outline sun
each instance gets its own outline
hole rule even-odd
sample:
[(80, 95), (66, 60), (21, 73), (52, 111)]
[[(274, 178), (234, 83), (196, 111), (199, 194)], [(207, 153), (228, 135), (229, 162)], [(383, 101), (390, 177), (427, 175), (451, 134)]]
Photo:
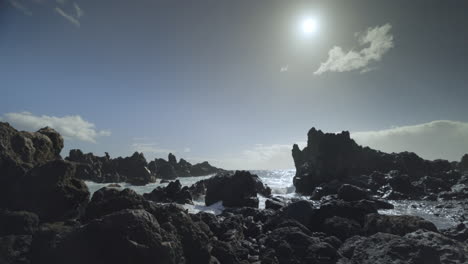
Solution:
[(318, 23), (316, 19), (311, 18), (307, 18), (302, 21), (301, 26), (302, 32), (307, 35), (309, 35), (317, 32), (318, 30)]

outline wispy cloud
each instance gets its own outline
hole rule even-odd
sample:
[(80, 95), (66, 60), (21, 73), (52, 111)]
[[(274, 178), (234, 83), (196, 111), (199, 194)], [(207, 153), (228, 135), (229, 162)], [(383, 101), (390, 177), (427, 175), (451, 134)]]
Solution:
[(62, 9), (59, 7), (55, 7), (55, 11), (60, 15), (70, 22), (71, 23), (78, 27), (80, 27), (80, 21), (73, 15), (67, 13)]
[(66, 116), (60, 117), (43, 115), (39, 116), (28, 112), (20, 112), (16, 113), (7, 113), (0, 117), (0, 120), (8, 122), (17, 129), (30, 131), (34, 131), (46, 126), (54, 128), (66, 139), (95, 143), (98, 137), (110, 136), (111, 132), (108, 130), (96, 130), (95, 125), (92, 123), (85, 120), (80, 115)]
[(26, 7), (19, 2), (15, 0), (9, 0), (10, 4), (15, 8), (20, 11), (24, 14), (28, 16), (32, 16), (32, 11), (31, 11)]
[(73, 3), (73, 4), (76, 14), (76, 16), (78, 19), (82, 17), (84, 14), (83, 10), (82, 10), (76, 2)]
[(133, 143), (131, 146), (132, 151), (136, 151), (145, 153), (150, 154), (166, 154), (171, 153), (176, 151), (170, 149), (162, 148), (156, 143), (149, 143), (135, 142), (137, 143)]
[(282, 66), (280, 69), (280, 72), (287, 72), (289, 69), (289, 65), (284, 65), (286, 66)]
[[(291, 153), (293, 143), (289, 144), (257, 144), (247, 148), (239, 153), (231, 153), (225, 156), (214, 158), (200, 158), (192, 157), (188, 160), (195, 162), (206, 160), (215, 165), (227, 169), (289, 169), (294, 168), (294, 165)], [(301, 141), (299, 146), (303, 147), (307, 144)]]
[(353, 50), (345, 52), (342, 47), (336, 46), (329, 51), (327, 61), (323, 62), (320, 66), (313, 74), (319, 75), (328, 72), (344, 72), (356, 70), (361, 70), (361, 74), (372, 70), (367, 66), (374, 61), (380, 61), (383, 55), (389, 51), (394, 46), (393, 39), (393, 35), (389, 33), (392, 27), (388, 22), (387, 24), (368, 29), (365, 33), (357, 33), (355, 34), (358, 39), (360, 46), (369, 46), (357, 51)]
[(463, 154), (468, 153), (468, 123), (464, 122), (445, 120), (439, 120), (426, 123), (414, 125), (396, 127), (387, 129), (372, 131), (351, 133), (351, 137), (354, 138), (357, 143), (387, 152), (391, 152), (412, 151), (427, 159), (436, 159), (441, 158), (451, 160), (460, 160)]

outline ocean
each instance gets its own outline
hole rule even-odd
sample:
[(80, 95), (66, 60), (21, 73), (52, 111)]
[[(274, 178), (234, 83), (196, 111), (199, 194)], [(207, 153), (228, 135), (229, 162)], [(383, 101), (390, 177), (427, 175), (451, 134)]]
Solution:
[[(382, 214), (401, 215), (414, 215), (422, 217), (434, 223), (440, 229), (451, 227), (462, 221), (466, 215), (466, 201), (456, 202), (447, 204), (434, 201), (417, 201), (406, 200), (402, 201), (390, 201), (396, 208), (388, 210), (381, 210), (378, 212)], [(251, 172), (259, 176), (263, 182), (269, 186), (272, 190), (272, 195), (288, 198), (299, 198), (308, 199), (308, 197), (297, 194), (293, 185), (294, 169), (288, 170), (252, 170)], [(189, 212), (194, 213), (201, 211), (217, 214), (221, 213), (224, 208), (221, 202), (209, 206), (205, 206), (204, 201), (194, 201), (193, 205), (186, 204), (184, 206)], [(166, 186), (168, 183), (151, 183), (144, 186), (134, 186), (127, 183), (118, 183), (122, 189), (129, 188), (140, 194), (148, 193), (158, 186)], [(212, 175), (197, 177), (181, 177), (179, 180), (183, 186), (190, 186), (198, 181), (212, 177)], [(86, 181), (87, 186), (92, 194), (101, 188), (109, 185), (111, 183), (98, 183)], [(266, 198), (259, 196), (260, 203), (259, 207), (264, 209)], [(315, 206), (319, 206), (319, 202), (314, 202)]]

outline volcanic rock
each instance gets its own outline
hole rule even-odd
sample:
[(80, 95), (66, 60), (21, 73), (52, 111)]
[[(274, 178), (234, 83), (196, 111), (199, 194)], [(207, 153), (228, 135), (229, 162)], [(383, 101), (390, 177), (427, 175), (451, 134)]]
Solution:
[(263, 184), (258, 176), (246, 171), (237, 171), (233, 174), (220, 174), (211, 178), (206, 181), (206, 193), (205, 202), (207, 206), (211, 205), (219, 201), (223, 201), (223, 206), (234, 207), (243, 206), (258, 207), (258, 203), (257, 192), (268, 197), (271, 193), (271, 189)]

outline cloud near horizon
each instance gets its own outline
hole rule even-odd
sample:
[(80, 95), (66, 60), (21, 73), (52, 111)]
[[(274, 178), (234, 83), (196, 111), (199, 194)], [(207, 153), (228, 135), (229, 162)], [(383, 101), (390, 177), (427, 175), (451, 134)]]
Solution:
[(361, 70), (361, 74), (372, 70), (367, 66), (374, 61), (380, 61), (383, 55), (394, 46), (393, 39), (393, 35), (389, 33), (392, 27), (389, 23), (384, 25), (366, 29), (368, 30), (364, 33), (357, 33), (355, 34), (358, 40), (360, 46), (370, 45), (358, 51), (351, 50), (346, 52), (341, 47), (337, 46), (333, 47), (328, 53), (328, 57), (327, 61), (321, 63), (320, 67), (313, 73), (316, 75), (320, 75), (326, 72), (344, 72), (356, 70)]
[(77, 115), (65, 116), (61, 117), (42, 115), (41, 116), (35, 115), (29, 112), (20, 112), (16, 113), (7, 113), (0, 117), (0, 121), (8, 122), (14, 127), (19, 130), (34, 131), (47, 126), (56, 129), (66, 140), (76, 140), (93, 143), (96, 143), (96, 138), (104, 136), (110, 136), (111, 132), (108, 130), (96, 130), (95, 124), (84, 120), (81, 116)]
[(423, 158), (432, 160), (437, 159), (446, 159), (452, 161), (460, 161), (461, 157), (468, 152), (468, 123), (464, 122), (447, 120), (439, 120), (416, 125), (402, 126), (388, 129), (373, 131), (351, 133), (351, 137), (359, 144), (367, 146), (386, 152), (395, 152), (410, 151), (416, 153)]
[(135, 142), (131, 146), (132, 151), (143, 152), (141, 153), (148, 154), (162, 154), (167, 155), (170, 153), (176, 153), (176, 151), (169, 149), (159, 147), (157, 143), (136, 142)]
[[(390, 129), (377, 130), (373, 131), (355, 132), (351, 133), (351, 136), (358, 144), (386, 152), (398, 152), (409, 151), (414, 152), (423, 158), (431, 160), (438, 159), (446, 159), (452, 161), (459, 161), (464, 154), (468, 152), (468, 123), (464, 122), (445, 120), (439, 120), (421, 124), (395, 127)], [(228, 169), (287, 169), (294, 168), (294, 165), (291, 152), (292, 144), (280, 144), (264, 145), (258, 144), (235, 155), (229, 155), (235, 158), (205, 159), (217, 166)], [(306, 146), (306, 142), (298, 142), (301, 149)], [(196, 159), (198, 162), (202, 159)]]

